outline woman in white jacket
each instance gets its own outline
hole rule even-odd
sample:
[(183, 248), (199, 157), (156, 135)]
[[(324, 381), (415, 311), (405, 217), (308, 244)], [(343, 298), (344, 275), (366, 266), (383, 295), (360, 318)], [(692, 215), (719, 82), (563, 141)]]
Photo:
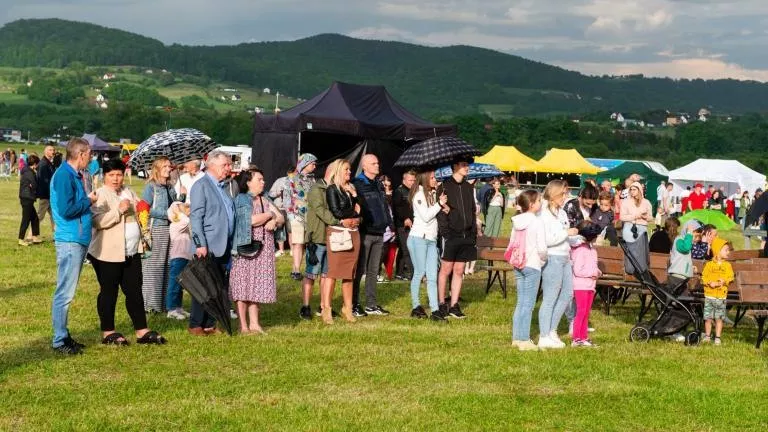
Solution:
[(534, 190), (526, 190), (517, 197), (517, 204), (521, 212), (512, 218), (513, 226), (513, 236), (525, 235), (525, 263), (523, 268), (514, 270), (517, 294), (517, 301), (512, 320), (512, 344), (522, 351), (529, 350), (536, 350), (537, 346), (530, 340), (530, 328), (533, 310), (536, 302), (541, 275), (541, 269), (547, 258), (547, 249), (544, 226), (542, 221), (537, 215), (541, 207), (541, 200), (539, 192)]
[(409, 197), (413, 210), (414, 218), (407, 241), (407, 246), (414, 268), (411, 284), (412, 308), (411, 317), (418, 318), (427, 318), (426, 312), (420, 304), (420, 287), (422, 278), (426, 275), (427, 283), (427, 291), (432, 320), (442, 321), (447, 318), (440, 312), (437, 296), (437, 276), (439, 255), (437, 249), (438, 222), (436, 218), (439, 212), (446, 209), (447, 197), (444, 193), (437, 199), (436, 191), (437, 182), (433, 171), (419, 173), (416, 184), (411, 188)]
[(540, 212), (540, 218), (544, 226), (547, 249), (547, 261), (542, 270), (542, 301), (539, 311), (539, 324), (540, 332), (538, 348), (562, 348), (566, 345), (560, 340), (557, 334), (558, 324), (573, 298), (572, 271), (569, 255), (570, 251), (569, 236), (575, 236), (579, 231), (575, 228), (569, 228), (569, 221), (566, 213), (563, 208), (568, 191), (566, 182), (561, 180), (554, 180), (549, 182), (544, 191), (544, 198), (548, 203)]

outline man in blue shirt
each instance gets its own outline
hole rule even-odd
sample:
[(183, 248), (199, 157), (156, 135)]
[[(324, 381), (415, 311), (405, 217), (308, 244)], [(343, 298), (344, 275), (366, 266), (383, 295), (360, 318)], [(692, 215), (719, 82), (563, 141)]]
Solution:
[(66, 161), (52, 176), (50, 190), (50, 201), (53, 219), (57, 228), (54, 235), (57, 267), (57, 282), (53, 297), (52, 320), (54, 332), (52, 346), (55, 351), (67, 355), (81, 354), (84, 346), (73, 339), (70, 335), (67, 327), (69, 306), (74, 298), (82, 267), (91, 238), (91, 206), (97, 197), (96, 192), (86, 193), (83, 177), (80, 173), (87, 165), (90, 159), (91, 151), (88, 142), (80, 138), (73, 138), (66, 146)]

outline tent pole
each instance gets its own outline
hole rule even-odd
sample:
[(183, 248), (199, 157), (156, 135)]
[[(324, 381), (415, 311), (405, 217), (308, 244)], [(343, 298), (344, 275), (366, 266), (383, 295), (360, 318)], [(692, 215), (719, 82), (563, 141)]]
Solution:
[(301, 154), (301, 131), (299, 131), (298, 136), (298, 150), (297, 154)]

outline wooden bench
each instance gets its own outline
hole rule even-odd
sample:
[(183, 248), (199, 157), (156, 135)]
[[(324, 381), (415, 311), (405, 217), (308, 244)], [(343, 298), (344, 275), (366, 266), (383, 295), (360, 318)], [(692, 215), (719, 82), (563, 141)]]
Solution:
[(754, 318), (758, 327), (758, 332), (756, 344), (756, 348), (760, 348), (762, 341), (768, 337), (768, 330), (765, 325), (768, 315), (768, 271), (740, 271), (735, 274), (735, 285), (737, 289), (741, 306), (749, 309), (746, 313)]
[[(625, 301), (632, 294), (639, 294), (641, 302), (640, 318), (644, 315), (651, 306), (650, 302), (646, 303), (647, 297), (650, 293), (632, 275), (625, 273), (624, 260), (624, 253), (620, 247), (597, 246), (596, 249), (598, 253), (598, 264), (604, 274), (597, 282), (598, 294), (603, 304), (603, 312), (609, 315), (611, 305), (620, 300)], [(656, 279), (662, 282), (666, 280), (669, 257), (667, 254), (651, 253), (649, 257), (650, 264), (649, 269)]]
[(760, 250), (737, 250), (731, 252), (729, 260), (732, 261), (740, 261), (747, 260), (756, 259), (760, 258)]
[(497, 280), (498, 281), (502, 292), (503, 298), (507, 299), (507, 272), (511, 272), (515, 269), (504, 260), (504, 253), (509, 243), (509, 239), (505, 238), (491, 237), (482, 236), (477, 238), (477, 244), (476, 242), (478, 260), (486, 260), (488, 264), (476, 266), (479, 270), (486, 270), (488, 274), (486, 288), (486, 294), (488, 293)]

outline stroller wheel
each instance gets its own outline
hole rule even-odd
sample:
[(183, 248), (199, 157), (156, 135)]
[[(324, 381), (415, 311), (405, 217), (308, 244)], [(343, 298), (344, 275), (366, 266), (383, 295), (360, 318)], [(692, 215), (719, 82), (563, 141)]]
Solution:
[(648, 342), (650, 339), (650, 333), (649, 329), (644, 326), (640, 325), (636, 325), (631, 329), (630, 334), (630, 341), (635, 342)]
[(691, 331), (686, 335), (686, 339), (685, 341), (686, 345), (691, 346), (698, 346), (700, 342), (701, 338), (700, 336), (700, 332), (696, 331)]

